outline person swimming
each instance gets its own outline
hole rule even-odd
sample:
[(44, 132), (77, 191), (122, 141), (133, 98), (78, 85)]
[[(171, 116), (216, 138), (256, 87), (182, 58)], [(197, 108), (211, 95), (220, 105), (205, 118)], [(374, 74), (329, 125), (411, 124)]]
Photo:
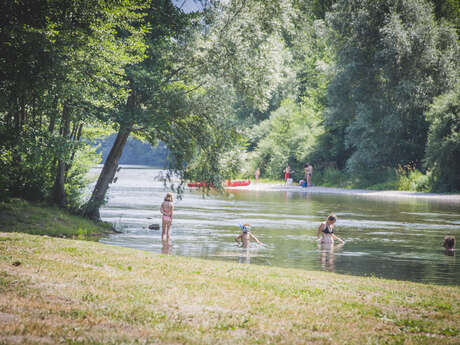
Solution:
[(453, 251), (455, 247), (456, 241), (455, 237), (453, 236), (445, 236), (443, 242), (443, 247), (447, 250)]

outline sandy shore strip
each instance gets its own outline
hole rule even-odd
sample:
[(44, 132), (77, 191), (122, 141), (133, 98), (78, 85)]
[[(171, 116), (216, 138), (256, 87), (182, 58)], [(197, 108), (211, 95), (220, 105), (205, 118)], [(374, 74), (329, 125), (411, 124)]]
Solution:
[(409, 198), (422, 199), (453, 203), (451, 202), (460, 203), (460, 194), (450, 194), (428, 193), (418, 192), (396, 191), (369, 190), (355, 189), (347, 189), (328, 187), (316, 186), (304, 188), (300, 186), (269, 183), (252, 183), (248, 186), (232, 187), (227, 187), (228, 190), (243, 190), (269, 192), (292, 192), (318, 194), (335, 194), (359, 196), (374, 198), (389, 198), (393, 199), (400, 198)]

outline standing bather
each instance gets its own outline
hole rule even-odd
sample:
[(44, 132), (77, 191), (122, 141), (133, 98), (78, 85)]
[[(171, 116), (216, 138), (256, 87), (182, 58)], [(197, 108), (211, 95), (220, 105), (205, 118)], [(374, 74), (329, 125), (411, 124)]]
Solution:
[(165, 197), (163, 203), (161, 204), (160, 211), (162, 215), (162, 241), (166, 240), (164, 239), (166, 234), (166, 239), (168, 242), (170, 238), (170, 228), (172, 223), (173, 211), (174, 208), (173, 203), (173, 194), (169, 192), (168, 192)]
[(322, 223), (318, 229), (317, 235), (318, 239), (321, 243), (333, 244), (334, 243), (334, 239), (339, 241), (343, 244), (345, 242), (334, 234), (334, 225), (336, 221), (337, 220), (335, 215), (331, 214), (332, 215), (329, 215), (326, 221)]

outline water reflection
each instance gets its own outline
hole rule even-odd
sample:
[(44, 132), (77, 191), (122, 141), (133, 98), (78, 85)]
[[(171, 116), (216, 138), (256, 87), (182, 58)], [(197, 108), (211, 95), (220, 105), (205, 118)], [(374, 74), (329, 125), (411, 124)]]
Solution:
[[(162, 253), (245, 263), (300, 268), (308, 270), (325, 270), (356, 275), (373, 275), (386, 278), (445, 284), (460, 284), (460, 264), (441, 247), (441, 241), (447, 233), (460, 238), (460, 205), (423, 200), (386, 199), (382, 200), (343, 195), (313, 194), (304, 189), (300, 192), (274, 192), (233, 190), (223, 195), (212, 194), (204, 198), (199, 192), (187, 191), (182, 199), (175, 202), (176, 215), (172, 228), (172, 240), (175, 245), (163, 245), (159, 231), (146, 230), (149, 224), (161, 222), (159, 210), (165, 191), (161, 182), (153, 181), (158, 171), (151, 169), (124, 169), (119, 172), (117, 184), (111, 186), (109, 192), (109, 202), (101, 211), (102, 218), (115, 224), (123, 233), (104, 238), (101, 242)], [(346, 244), (332, 248), (318, 248), (316, 238), (318, 226), (331, 211), (337, 215), (336, 231)], [(247, 251), (235, 246), (234, 238), (240, 231), (239, 224), (250, 223), (254, 234), (264, 245), (259, 248), (251, 248)]]
[(335, 263), (336, 256), (335, 252), (339, 252), (342, 248), (345, 245), (341, 243), (337, 244), (331, 243), (325, 243), (322, 242), (318, 243), (318, 252), (322, 269), (328, 271), (335, 272), (335, 267), (334, 263)]
[(171, 240), (162, 240), (162, 244), (161, 253), (166, 255), (170, 255), (171, 253), (172, 245), (170, 241)]
[(237, 261), (241, 264), (250, 264), (250, 252), (248, 247), (244, 248), (241, 248), (241, 252), (239, 257), (239, 261)]

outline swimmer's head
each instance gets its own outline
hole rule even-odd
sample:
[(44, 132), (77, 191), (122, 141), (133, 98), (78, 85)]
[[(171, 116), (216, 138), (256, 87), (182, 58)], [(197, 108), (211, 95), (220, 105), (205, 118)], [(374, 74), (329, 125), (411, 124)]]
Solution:
[(448, 250), (453, 250), (455, 248), (456, 240), (454, 236), (445, 236), (443, 243), (443, 247), (447, 249)]
[(241, 228), (243, 233), (248, 233), (250, 229), (251, 225), (250, 227), (250, 224), (242, 224), (244, 225), (240, 225), (240, 229)]
[(332, 223), (336, 222), (337, 219), (335, 215), (331, 213), (328, 217), (327, 220), (328, 221)]

